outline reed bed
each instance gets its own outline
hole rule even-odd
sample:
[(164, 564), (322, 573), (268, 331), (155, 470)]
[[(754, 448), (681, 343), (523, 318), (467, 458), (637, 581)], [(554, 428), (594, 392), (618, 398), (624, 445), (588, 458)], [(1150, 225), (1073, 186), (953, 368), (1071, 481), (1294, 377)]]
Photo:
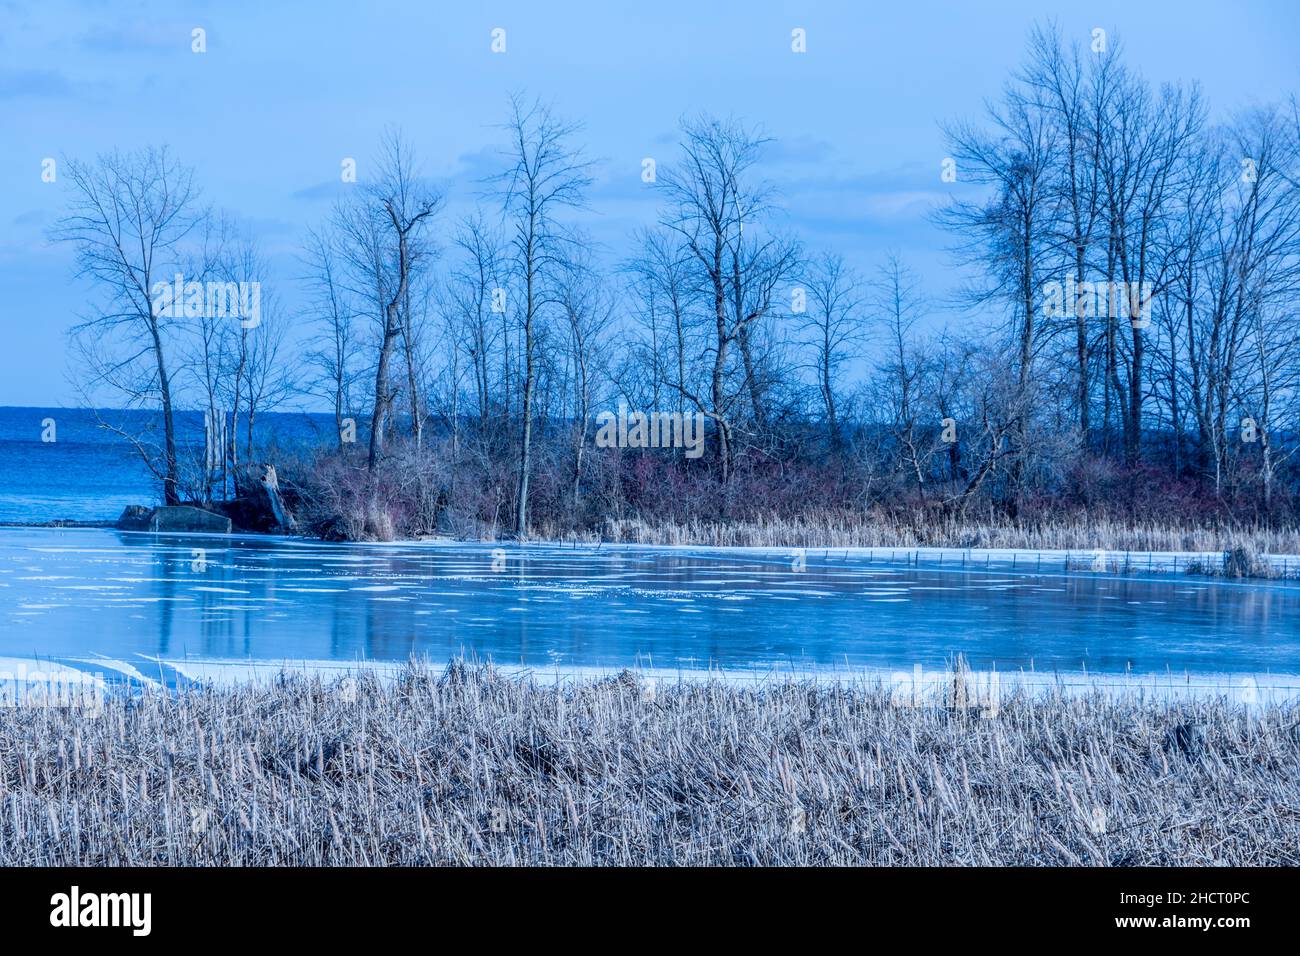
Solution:
[(22, 707), (0, 710), (0, 864), (9, 865), (644, 865), (1021, 865), (1271, 865), (1300, 863), (1300, 714), (1276, 708), (1247, 712), (1215, 699), (1163, 704), (1107, 697), (1010, 697), (995, 713), (926, 702), (904, 706), (881, 687), (785, 682), (750, 687), (711, 681), (653, 685), (633, 675), (556, 684), (499, 675), (489, 668), (454, 664), (441, 674), (415, 663), (395, 682), (355, 676), (333, 684), (302, 675), (266, 684), (109, 698), (96, 715), (65, 709)]
[[(601, 533), (576, 534), (577, 538), (655, 545), (836, 548), (847, 547), (905, 548), (920, 547), (1143, 552), (1225, 552), (1239, 548), (1258, 554), (1300, 555), (1300, 528), (1183, 527), (1141, 522), (1122, 522), (1104, 518), (1026, 522), (970, 520), (954, 516), (923, 515), (913, 520), (870, 512), (834, 512), (793, 519), (780, 517), (730, 522), (623, 519), (607, 521)], [(575, 534), (557, 526), (543, 529), (543, 536), (574, 539)]]

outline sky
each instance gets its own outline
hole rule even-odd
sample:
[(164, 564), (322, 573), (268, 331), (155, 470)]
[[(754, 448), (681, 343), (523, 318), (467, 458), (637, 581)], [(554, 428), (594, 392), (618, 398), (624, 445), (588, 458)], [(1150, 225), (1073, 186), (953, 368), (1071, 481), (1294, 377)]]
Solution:
[[(944, 302), (957, 282), (951, 243), (928, 216), (956, 187), (941, 181), (942, 121), (979, 116), (1023, 59), (1029, 30), (1050, 20), (1085, 45), (1096, 26), (1123, 40), (1129, 64), (1151, 81), (1199, 81), (1216, 117), (1300, 92), (1300, 4), (1292, 0), (1227, 4), (1161, 0), (1117, 2), (772, 2), (441, 2), (77, 2), (0, 0), (0, 334), (0, 405), (57, 406), (76, 402), (66, 351), (67, 330), (94, 302), (94, 291), (75, 277), (72, 249), (48, 238), (69, 199), (66, 179), (42, 182), (42, 162), (165, 144), (194, 171), (207, 201), (241, 219), (273, 264), (267, 280), (292, 310), (301, 300), (297, 255), (306, 230), (323, 222), (341, 189), (340, 162), (355, 157), (360, 181), (386, 127), (399, 127), (449, 201), (438, 228), (445, 233), (476, 201), (484, 177), (500, 169), (501, 125), (512, 91), (538, 98), (582, 128), (575, 141), (596, 164), (584, 225), (613, 259), (627, 252), (630, 233), (656, 220), (659, 200), (641, 180), (642, 159), (673, 162), (680, 118), (705, 112), (738, 118), (773, 137), (760, 172), (778, 191), (788, 225), (812, 251), (835, 250), (867, 274), (893, 249), (917, 272), (933, 302)], [(192, 52), (193, 29), (206, 31), (206, 53)], [(805, 30), (806, 53), (791, 51), (791, 32)], [(938, 309), (934, 321), (970, 321), (970, 316)], [(493, 30), (505, 30), (505, 52), (493, 52)]]

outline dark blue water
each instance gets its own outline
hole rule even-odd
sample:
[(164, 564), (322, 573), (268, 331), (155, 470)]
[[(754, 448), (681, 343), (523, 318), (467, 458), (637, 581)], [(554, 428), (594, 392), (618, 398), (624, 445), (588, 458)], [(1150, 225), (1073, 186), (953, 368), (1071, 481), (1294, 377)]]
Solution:
[[(63, 520), (82, 521), (114, 521), (128, 504), (157, 504), (161, 488), (129, 441), (101, 426), (100, 421), (161, 442), (161, 429), (155, 415), (141, 412), (93, 412), (85, 409), (0, 407), (0, 523), (30, 524)], [(257, 428), (257, 442), (288, 446), (310, 444), (331, 427), (328, 416), (268, 412)], [(202, 458), (203, 415), (187, 411), (176, 418), (183, 459), (196, 462)]]

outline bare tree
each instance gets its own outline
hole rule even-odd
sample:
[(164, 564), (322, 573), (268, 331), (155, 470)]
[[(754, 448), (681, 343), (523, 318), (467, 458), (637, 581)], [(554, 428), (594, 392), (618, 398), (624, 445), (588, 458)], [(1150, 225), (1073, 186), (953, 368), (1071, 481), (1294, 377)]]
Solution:
[[(636, 317), (649, 339), (644, 344), (644, 358), (632, 363), (628, 371), (631, 376), (643, 375), (647, 364), (653, 374), (648, 390), (654, 408), (662, 409), (661, 387), (671, 393), (674, 411), (685, 412), (688, 397), (706, 394), (707, 371), (701, 378), (700, 357), (707, 345), (707, 330), (700, 330), (700, 311), (695, 304), (700, 289), (692, 254), (676, 241), (673, 233), (663, 229), (650, 229), (639, 234), (639, 255), (626, 267), (631, 276), (630, 291), (638, 304)], [(637, 386), (625, 376), (623, 391), (630, 394)], [(707, 407), (699, 404), (694, 410), (704, 413)]]
[(569, 354), (573, 372), (573, 462), (572, 500), (576, 508), (580, 496), (583, 461), (592, 409), (593, 390), (603, 338), (614, 319), (614, 303), (586, 255), (575, 255), (558, 276), (557, 296), (566, 321)]
[[(1150, 289), (1150, 296), (1162, 294), (1172, 279), (1178, 258), (1160, 254), (1162, 242), (1170, 225), (1168, 201), (1184, 168), (1188, 143), (1200, 131), (1204, 110), (1195, 89), (1189, 95), (1169, 86), (1154, 100), (1145, 85), (1130, 76), (1121, 76), (1105, 119), (1108, 133), (1101, 140), (1101, 175), (1108, 227), (1107, 281), (1122, 280), (1131, 298), (1134, 290)], [(1137, 316), (1130, 307), (1126, 387), (1117, 392), (1124, 411), (1124, 447), (1127, 460), (1135, 463), (1141, 452), (1143, 411), (1146, 399), (1146, 303), (1138, 303)], [(1111, 329), (1116, 325), (1115, 309), (1107, 310)]]
[(103, 306), (72, 329), (86, 365), (85, 394), (92, 395), (104, 386), (120, 394), (128, 407), (158, 406), (164, 426), (161, 450), (140, 434), (129, 434), (124, 426), (113, 428), (134, 444), (152, 473), (160, 479), (166, 504), (180, 502), (175, 415), (170, 350), (184, 304), (155, 307), (155, 298), (184, 266), (186, 242), (206, 217), (190, 169), (177, 163), (166, 150), (152, 148), (137, 152), (105, 154), (92, 163), (70, 160), (64, 166), (73, 194), (70, 212), (60, 221), (54, 236), (76, 246), (78, 274), (96, 282), (106, 295)]
[[(1023, 395), (1017, 406), (1029, 401), (1035, 385), (1034, 363), (1042, 342), (1043, 331), (1037, 306), (1050, 252), (1051, 183), (1058, 150), (1053, 128), (1047, 116), (1021, 91), (1009, 88), (1002, 109), (990, 106), (988, 115), (994, 130), (988, 134), (968, 124), (949, 125), (946, 130), (960, 176), (991, 189), (992, 197), (985, 202), (955, 201), (938, 215), (939, 221), (961, 235), (966, 260), (983, 264), (988, 285), (975, 296), (978, 304), (1002, 303), (1010, 319), (1011, 336), (1016, 352), (1016, 382)], [(1027, 438), (1027, 419), (1019, 418), (1015, 441), (1022, 449)], [(1012, 485), (1019, 486), (1021, 456), (1012, 457)], [(1018, 489), (1008, 498), (1014, 510)]]
[(226, 333), (233, 341), (229, 351), (232, 356), (228, 377), (223, 383), (223, 398), (229, 403), (230, 425), (227, 434), (226, 458), (235, 477), (238, 492), (241, 476), (238, 438), (241, 415), (248, 429), (246, 447), (251, 457), (253, 412), (252, 403), (252, 381), (255, 339), (266, 335), (265, 331), (257, 332), (269, 307), (269, 291), (262, 290), (262, 277), (269, 275), (269, 267), (253, 239), (245, 237), (227, 243), (218, 267), (219, 278), (226, 283), (250, 283), (258, 289), (259, 315), (225, 323)]
[[(371, 201), (382, 208), (390, 227), (387, 237), (392, 253), (395, 275), (391, 296), (385, 304), (384, 321), (375, 375), (374, 407), (371, 424), (369, 466), (372, 472), (382, 454), (386, 416), (391, 414), (392, 398), (389, 381), (389, 366), (393, 349), (399, 338), (410, 342), (410, 293), (413, 269), (431, 252), (422, 241), (423, 230), (442, 205), (442, 196), (419, 179), (412, 154), (398, 133), (386, 136), (379, 180), (370, 190)], [(412, 415), (419, 417), (419, 408), (412, 348), (406, 348)]]
[(1295, 453), (1297, 445), (1289, 453), (1275, 447), (1275, 438), (1283, 431), (1275, 424), (1297, 411), (1297, 382), (1300, 375), (1300, 323), (1294, 304), (1300, 292), (1300, 191), (1286, 174), (1300, 163), (1300, 145), (1275, 109), (1258, 109), (1239, 117), (1233, 132), (1237, 151), (1243, 156), (1232, 249), (1235, 283), (1232, 311), (1243, 318), (1253, 355), (1252, 378), (1236, 386), (1237, 399), (1255, 413), (1261, 457), (1260, 470), (1264, 510), (1271, 510), (1277, 465)]
[(494, 382), (492, 368), (494, 354), (501, 349), (500, 402), (508, 404), (508, 373), (503, 330), (498, 327), (493, 310), (503, 315), (507, 304), (497, 290), (502, 289), (501, 239), (485, 222), (480, 213), (463, 220), (453, 240), (461, 255), (461, 264), (451, 272), (448, 282), (448, 306), (456, 311), (457, 347), (466, 353), (473, 376), (479, 429), (486, 429), (491, 416)]
[(245, 463), (251, 467), (255, 448), (257, 415), (274, 411), (302, 389), (300, 379), (293, 367), (286, 363), (283, 353), (288, 327), (277, 298), (272, 291), (263, 289), (260, 320), (256, 325), (245, 328), (244, 346), (246, 350), (244, 415)]
[[(206, 304), (195, 316), (185, 316), (179, 327), (187, 334), (180, 338), (179, 349), (183, 363), (178, 371), (188, 372), (195, 385), (204, 416), (205, 438), (202, 463), (196, 465), (199, 477), (186, 489), (206, 505), (214, 501), (216, 488), (224, 498), (235, 461), (231, 453), (233, 441), (230, 437), (225, 403), (231, 377), (237, 378), (242, 368), (237, 362), (237, 323), (228, 316), (207, 308)], [(196, 281), (227, 280), (232, 257), (233, 225), (223, 216), (210, 216), (195, 233), (200, 237), (197, 251), (190, 257), (185, 273)], [(182, 488), (187, 484), (182, 474)], [(173, 385), (179, 379), (174, 374)]]
[(589, 165), (567, 143), (578, 127), (557, 120), (546, 106), (536, 103), (528, 106), (520, 95), (512, 96), (507, 130), (509, 166), (499, 179), (504, 210), (512, 225), (512, 246), (525, 304), (520, 317), (523, 335), (523, 371), (522, 420), (516, 500), (515, 535), (522, 540), (528, 536), (527, 513), (531, 459), (540, 313), (546, 300), (545, 284), (564, 257), (565, 234), (555, 215), (562, 209), (581, 206), (583, 190), (590, 184)]
[[(754, 359), (753, 326), (771, 311), (775, 289), (797, 266), (797, 246), (763, 231), (762, 218), (770, 209), (770, 189), (748, 179), (766, 139), (735, 122), (706, 117), (683, 123), (683, 158), (676, 168), (661, 173), (657, 182), (668, 200), (661, 222), (676, 233), (701, 274), (700, 286), (712, 321), (711, 362), (707, 397), (692, 392), (685, 395), (713, 421), (718, 433), (718, 460), (724, 482), (731, 473), (735, 428), (735, 402), (742, 393), (748, 395), (758, 427), (765, 425), (764, 379)], [(741, 352), (742, 376), (740, 390), (728, 389), (732, 345)]]
[(938, 409), (925, 393), (929, 369), (924, 350), (915, 337), (915, 326), (923, 316), (923, 305), (918, 292), (918, 282), (895, 253), (881, 266), (874, 285), (871, 304), (881, 328), (883, 354), (878, 366), (882, 379), (883, 404), (889, 411), (889, 429), (902, 467), (919, 493), (924, 491), (930, 460), (938, 448)]
[(353, 323), (354, 307), (343, 284), (334, 237), (319, 231), (313, 231), (308, 234), (304, 256), (307, 269), (311, 312), (324, 333), (319, 338), (320, 346), (308, 352), (307, 359), (316, 372), (311, 382), (330, 406), (335, 420), (335, 438), (340, 451), (345, 443), (345, 419), (352, 416), (356, 378), (355, 353), (358, 345)]
[[(382, 235), (383, 249), (378, 254), (378, 270), (382, 273), (385, 256), (391, 267), (391, 280), (387, 285), (375, 372), (374, 399), (371, 422), (368, 467), (373, 472), (383, 453), (385, 430), (391, 412), (393, 395), (390, 380), (390, 368), (393, 351), (398, 342), (409, 335), (410, 309), (409, 298), (413, 271), (429, 252), (422, 241), (423, 231), (443, 204), (442, 196), (419, 178), (412, 152), (398, 133), (388, 133), (385, 139), (379, 163), (380, 172), (377, 181), (367, 188), (367, 198), (374, 216), (385, 221), (387, 226)], [(411, 396), (413, 414), (418, 416), (418, 396)], [(413, 392), (415, 372), (407, 363)]]
[[(1058, 161), (1047, 185), (1054, 208), (1050, 227), (1053, 242), (1058, 245), (1070, 267), (1077, 290), (1088, 280), (1089, 259), (1103, 215), (1100, 181), (1100, 145), (1103, 132), (1097, 117), (1104, 101), (1108, 75), (1119, 55), (1117, 39), (1107, 52), (1093, 57), (1090, 73), (1083, 64), (1077, 42), (1064, 49), (1058, 29), (1035, 29), (1030, 41), (1030, 62), (1022, 77), (1042, 109), (1050, 118), (1060, 145)], [(1066, 304), (1073, 326), (1073, 354), (1076, 404), (1081, 451), (1087, 452), (1091, 428), (1090, 359), (1091, 334), (1088, 315), (1078, 301)]]
[(800, 328), (813, 355), (813, 364), (818, 390), (826, 417), (832, 448), (839, 449), (843, 443), (837, 407), (840, 374), (845, 363), (855, 357), (865, 342), (864, 318), (861, 313), (862, 293), (857, 275), (844, 264), (843, 257), (827, 252), (814, 263), (806, 278), (808, 306), (805, 319)]

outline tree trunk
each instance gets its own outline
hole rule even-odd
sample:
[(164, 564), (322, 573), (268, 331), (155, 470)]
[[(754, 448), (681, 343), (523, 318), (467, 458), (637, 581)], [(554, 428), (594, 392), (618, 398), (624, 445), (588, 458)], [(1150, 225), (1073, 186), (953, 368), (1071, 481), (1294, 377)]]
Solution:
[(526, 291), (524, 333), (524, 371), (521, 448), (517, 495), (516, 536), (521, 541), (526, 539), (528, 534), (527, 511), (531, 458), (532, 410), (534, 395), (534, 375), (533, 326), (535, 302), (535, 219), (530, 219), (528, 238), (525, 251)]
[(164, 487), (164, 503), (169, 506), (176, 505), (180, 503), (175, 425), (169, 378), (164, 359), (161, 340), (156, 323), (152, 327), (153, 346), (159, 379), (160, 394), (164, 423), (165, 468)]
[(711, 400), (713, 407), (713, 414), (718, 430), (718, 459), (720, 464), (722, 481), (726, 483), (730, 476), (730, 446), (728, 430), (725, 418), (725, 367), (729, 338), (727, 326), (725, 295), (722, 279), (722, 235), (716, 235), (715, 240), (712, 275), (717, 343), (711, 378)]
[[(1079, 408), (1080, 451), (1086, 455), (1089, 446), (1090, 424), (1088, 357), (1088, 334), (1085, 316), (1081, 315), (1077, 300), (1074, 304), (1076, 335), (1076, 361), (1077, 367), (1076, 398)], [(1076, 246), (1076, 290), (1084, 280), (1085, 268), (1085, 247), (1081, 241)]]
[(390, 304), (386, 312), (386, 328), (383, 338), (376, 373), (374, 392), (374, 406), (371, 419), (371, 431), (369, 443), (368, 469), (373, 472), (383, 452), (385, 423), (387, 414), (389, 370), (393, 346), (397, 333), (393, 327), (395, 306)]

